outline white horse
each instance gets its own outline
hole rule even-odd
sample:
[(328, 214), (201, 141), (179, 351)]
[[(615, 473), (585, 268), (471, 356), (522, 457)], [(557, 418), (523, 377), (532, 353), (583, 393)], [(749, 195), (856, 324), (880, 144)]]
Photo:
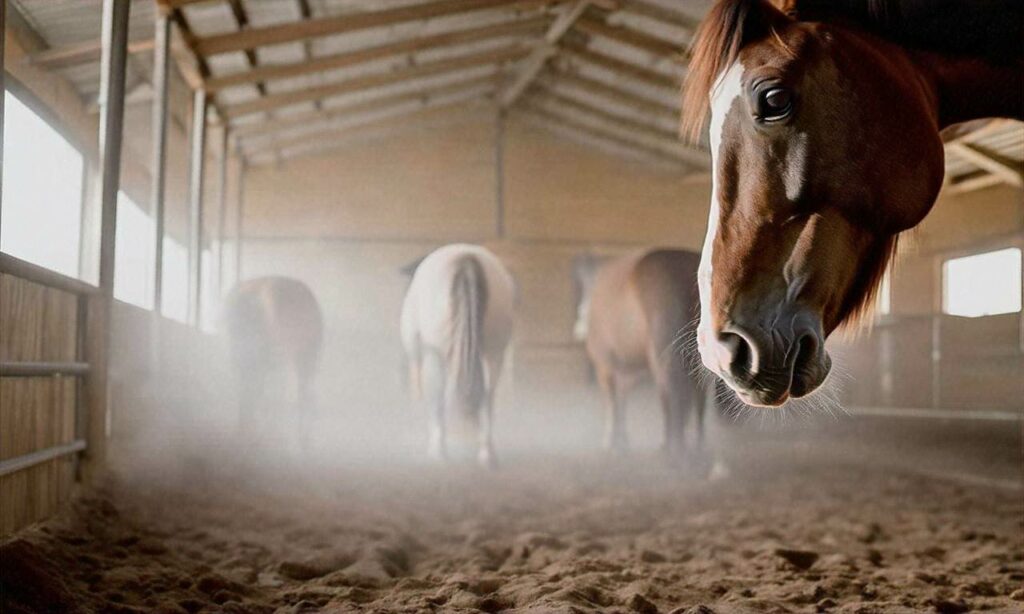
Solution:
[(494, 394), (513, 327), (514, 283), (510, 273), (495, 255), (483, 247), (464, 244), (452, 244), (437, 249), (422, 260), (415, 271), (404, 301), (401, 319), (402, 340), (409, 360), (411, 385), (414, 399), (428, 409), (430, 422), (428, 453), (437, 460), (446, 458), (446, 414), (453, 411), (476, 425), (478, 440), (478, 460), (487, 467), (496, 463), (492, 438)]

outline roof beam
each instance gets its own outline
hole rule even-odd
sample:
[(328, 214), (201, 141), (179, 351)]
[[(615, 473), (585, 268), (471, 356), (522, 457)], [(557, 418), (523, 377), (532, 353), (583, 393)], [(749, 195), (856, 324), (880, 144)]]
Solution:
[(557, 53), (557, 44), (590, 5), (590, 0), (577, 0), (574, 4), (567, 7), (551, 25), (545, 34), (543, 44), (535, 48), (524, 61), (518, 73), (514, 79), (499, 96), (499, 104), (504, 109), (509, 108), (531, 84), (547, 62), (552, 57)]
[(438, 87), (428, 88), (351, 103), (323, 110), (287, 116), (278, 119), (233, 127), (233, 134), (240, 139), (254, 138), (316, 122), (332, 120), (347, 116), (370, 112), (384, 107), (395, 106), (405, 103), (417, 101), (427, 102), (433, 99), (454, 95), (486, 87), (493, 89), (497, 83), (496, 75), (487, 75)]
[(579, 89), (589, 94), (612, 101), (619, 104), (631, 107), (641, 112), (655, 114), (678, 121), (680, 109), (646, 98), (643, 98), (616, 87), (610, 86), (600, 81), (565, 71), (556, 71), (558, 83)]
[(624, 61), (609, 55), (588, 48), (583, 44), (572, 42), (563, 42), (562, 47), (565, 53), (569, 56), (583, 62), (635, 80), (643, 82), (652, 86), (678, 90), (680, 86), (680, 80), (668, 75)]
[[(245, 31), (249, 26), (249, 18), (241, 0), (228, 0), (229, 6), (239, 31)], [(248, 64), (251, 69), (255, 69), (259, 66), (259, 61), (255, 51), (251, 49), (247, 49), (244, 53)], [(260, 96), (265, 96), (267, 92), (265, 85), (262, 81), (256, 81), (255, 85)]]
[[(396, 119), (409, 120), (424, 116), (429, 117), (439, 109), (466, 106), (471, 106), (477, 99), (440, 102), (414, 109), (387, 114), (383, 117), (378, 116), (363, 122), (358, 122), (333, 132), (320, 134), (313, 138), (306, 136), (282, 147), (276, 147), (272, 160), (288, 160), (303, 156), (310, 155), (346, 146), (356, 141), (358, 137), (366, 137), (387, 136), (382, 130), (394, 129)], [(254, 157), (259, 158), (267, 152), (254, 152)]]
[(1002, 184), (1004, 183), (1002, 178), (985, 172), (979, 171), (978, 173), (962, 177), (948, 183), (946, 187), (952, 194), (960, 194), (974, 191)]
[(643, 0), (628, 0), (619, 7), (619, 11), (645, 17), (652, 20), (668, 24), (691, 32), (695, 32), (701, 21), (680, 11), (663, 7)]
[(307, 144), (336, 141), (348, 135), (353, 130), (387, 122), (396, 118), (416, 114), (429, 109), (436, 109), (462, 105), (473, 99), (464, 98), (455, 100), (442, 100), (426, 101), (411, 109), (401, 105), (395, 105), (390, 107), (376, 108), (371, 116), (366, 117), (367, 113), (359, 114), (352, 114), (348, 117), (353, 123), (339, 127), (323, 126), (314, 134), (305, 133), (261, 142), (245, 148), (246, 155), (254, 155), (270, 151), (282, 151)]
[(521, 58), (529, 52), (522, 45), (512, 45), (493, 50), (430, 62), (406, 69), (357, 77), (339, 82), (316, 87), (269, 95), (263, 98), (226, 107), (225, 111), (226, 117), (230, 119), (287, 106), (324, 99), (339, 95), (455, 71), (501, 63)]
[(555, 113), (531, 104), (525, 104), (520, 108), (528, 114), (547, 121), (565, 130), (582, 134), (588, 137), (611, 143), (619, 147), (625, 148), (649, 157), (653, 157), (677, 167), (686, 167), (685, 163), (680, 159), (661, 149), (626, 138), (615, 132), (583, 123), (569, 117)]
[(619, 125), (623, 128), (655, 138), (673, 140), (679, 135), (650, 123), (639, 121), (633, 118), (612, 112), (586, 101), (565, 94), (556, 90), (548, 85), (542, 85), (536, 94), (531, 95), (530, 100), (547, 104), (562, 109), (566, 109), (586, 115), (590, 115), (607, 122)]
[(585, 16), (576, 23), (577, 29), (589, 35), (603, 37), (642, 50), (660, 58), (667, 57), (678, 63), (684, 63), (683, 44), (664, 40), (624, 26), (612, 26), (596, 18)]
[(302, 61), (294, 63), (264, 66), (249, 71), (209, 78), (207, 88), (214, 92), (228, 87), (262, 81), (286, 78), (347, 67), (380, 59), (452, 45), (479, 41), (508, 35), (534, 31), (542, 27), (548, 21), (544, 16), (530, 19), (513, 21), (410, 39)]
[(593, 119), (613, 125), (636, 135), (660, 142), (663, 146), (677, 152), (679, 158), (685, 160), (689, 165), (706, 168), (710, 165), (709, 154), (689, 148), (680, 142), (677, 134), (644, 122), (622, 116), (585, 102), (571, 98), (550, 90), (545, 90), (545, 92), (535, 97), (531, 97), (531, 101), (537, 101), (547, 108), (554, 108), (571, 111), (574, 116), (579, 115), (588, 116)]
[[(99, 61), (101, 53), (101, 41), (97, 39), (80, 43), (42, 50), (28, 56), (26, 61), (33, 65), (51, 69), (57, 69), (82, 64)], [(128, 42), (128, 53), (133, 54), (154, 50), (154, 39), (144, 39)]]
[(1021, 164), (996, 152), (987, 150), (980, 146), (964, 142), (955, 142), (947, 144), (947, 149), (951, 150), (967, 161), (999, 178), (1006, 183), (1024, 189), (1024, 171)]
[(372, 12), (358, 13), (294, 22), (199, 38), (196, 42), (196, 49), (199, 54), (206, 56), (257, 48), (261, 46), (281, 44), (314, 38), (375, 28), (469, 12), (501, 8), (528, 8), (563, 2), (567, 0), (438, 0), (429, 3), (404, 6)]

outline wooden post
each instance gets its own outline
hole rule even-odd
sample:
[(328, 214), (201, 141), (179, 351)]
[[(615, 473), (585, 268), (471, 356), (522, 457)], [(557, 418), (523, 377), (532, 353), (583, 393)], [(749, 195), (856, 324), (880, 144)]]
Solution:
[(189, 280), (188, 294), (189, 298), (188, 322), (197, 328), (200, 324), (201, 312), (201, 273), (203, 226), (203, 188), (205, 159), (206, 117), (208, 105), (207, 93), (202, 87), (194, 92), (193, 113), (193, 123), (190, 139), (191, 155), (189, 173)]
[(6, 22), (6, 0), (0, 0), (0, 212), (2, 212), (3, 167), (4, 169), (3, 159), (4, 125), (5, 113), (5, 103), (6, 93), (4, 76), (6, 71), (4, 57)]
[(243, 226), (244, 218), (245, 188), (245, 180), (247, 172), (247, 166), (245, 156), (240, 156), (238, 176), (238, 184), (236, 196), (237, 201), (236, 210), (236, 221), (235, 225), (236, 233), (235, 266), (235, 282), (236, 284), (243, 279), (242, 267), (243, 257), (243, 242), (244, 230)]
[(155, 38), (153, 76), (152, 84), (154, 95), (152, 106), (152, 158), (151, 209), (154, 221), (153, 312), (158, 317), (162, 312), (163, 280), (163, 242), (165, 230), (165, 200), (168, 99), (170, 20), (168, 16), (159, 10), (155, 22)]
[(102, 469), (106, 454), (106, 441), (108, 433), (108, 411), (110, 324), (114, 281), (117, 199), (119, 189), (129, 14), (131, 0), (104, 0), (102, 16), (102, 52), (99, 99), (101, 108), (99, 130), (99, 139), (101, 218), (99, 280), (99, 291), (89, 303), (86, 355), (91, 368), (87, 381), (88, 397), (88, 447), (86, 453), (86, 477), (93, 476)]
[(505, 238), (506, 231), (505, 226), (504, 187), (504, 154), (506, 114), (500, 106), (496, 112), (494, 153), (495, 157), (495, 223), (496, 235), (499, 240)]
[(224, 296), (224, 250), (227, 198), (227, 180), (229, 157), (229, 131), (226, 122), (221, 130), (221, 136), (218, 195), (219, 199), (217, 227), (217, 286), (218, 299)]

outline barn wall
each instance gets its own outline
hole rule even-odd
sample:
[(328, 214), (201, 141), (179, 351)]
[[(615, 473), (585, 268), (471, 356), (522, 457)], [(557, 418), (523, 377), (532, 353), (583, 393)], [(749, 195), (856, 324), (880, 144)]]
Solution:
[[(0, 362), (76, 361), (76, 296), (19, 279), (7, 274), (0, 274)], [(0, 385), (0, 460), (6, 460), (61, 444), (71, 443), (75, 437), (74, 407), (77, 389), (74, 377), (2, 377)], [(52, 514), (71, 494), (73, 467), (71, 457), (63, 457), (0, 477), (0, 536)]]

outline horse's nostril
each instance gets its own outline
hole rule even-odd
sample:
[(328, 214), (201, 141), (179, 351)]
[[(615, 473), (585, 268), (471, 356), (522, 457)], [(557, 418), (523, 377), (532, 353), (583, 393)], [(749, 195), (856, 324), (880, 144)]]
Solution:
[(815, 335), (809, 333), (804, 335), (797, 341), (796, 355), (794, 359), (793, 374), (798, 375), (803, 374), (810, 363), (815, 357), (818, 345), (818, 341)]
[(752, 367), (753, 354), (751, 346), (743, 336), (735, 333), (724, 332), (719, 334), (719, 341), (728, 353), (729, 359), (729, 372), (735, 377), (749, 375)]

